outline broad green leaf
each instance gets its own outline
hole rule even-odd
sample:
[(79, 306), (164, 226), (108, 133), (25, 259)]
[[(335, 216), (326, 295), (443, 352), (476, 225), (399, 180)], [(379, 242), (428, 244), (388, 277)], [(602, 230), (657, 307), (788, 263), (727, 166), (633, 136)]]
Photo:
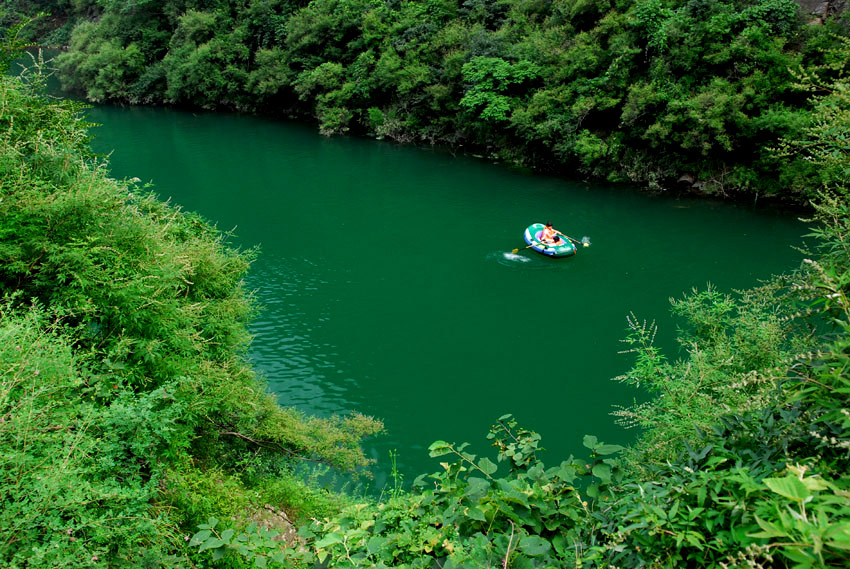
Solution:
[(464, 493), (465, 496), (470, 498), (473, 501), (477, 501), (486, 494), (490, 487), (490, 482), (485, 479), (477, 477), (471, 477), (468, 482), (469, 483)]
[(583, 439), (583, 446), (591, 450), (595, 449), (596, 445), (598, 444), (598, 440), (596, 436), (590, 435), (585, 435)]
[(484, 522), (486, 522), (486, 516), (482, 510), (476, 507), (471, 507), (466, 509), (464, 513), (468, 518)]
[(329, 533), (322, 539), (315, 543), (314, 547), (318, 549), (325, 548), (335, 544), (342, 543), (343, 539), (341, 535), (337, 533)]
[(534, 557), (542, 555), (548, 552), (551, 548), (551, 544), (544, 539), (537, 536), (524, 536), (519, 543), (519, 549), (528, 555)]
[(782, 547), (781, 551), (784, 555), (796, 563), (795, 568), (798, 568), (815, 567), (815, 563), (816, 559), (803, 549), (791, 546)]
[(809, 477), (803, 478), (802, 482), (808, 490), (813, 491), (820, 491), (827, 490), (829, 487), (826, 481), (818, 477), (813, 477)]
[(496, 464), (492, 463), (488, 458), (484, 457), (479, 461), (478, 465), (481, 470), (487, 474), (491, 475), (496, 472), (498, 468)]
[(811, 494), (804, 484), (800, 480), (793, 476), (788, 476), (781, 478), (765, 478), (763, 481), (768, 488), (774, 492), (797, 502), (801, 502), (810, 497)]
[(831, 547), (848, 551), (850, 551), (850, 541), (846, 542), (842, 541), (829, 541), (825, 543)]
[(695, 547), (700, 550), (704, 549), (703, 543), (705, 539), (700, 533), (691, 531), (685, 531), (685, 537), (689, 544)]
[(667, 519), (667, 512), (663, 509), (653, 504), (648, 504), (648, 510), (656, 515), (658, 520), (663, 520)]
[(235, 532), (235, 530), (231, 529), (227, 529), (222, 532), (221, 537), (222, 540), (227, 543), (231, 543), (230, 542)]
[(844, 550), (850, 550), (850, 523), (842, 523), (840, 524), (836, 524), (828, 528), (824, 535), (828, 546)]
[(529, 507), (528, 495), (522, 491), (512, 488), (508, 491), (504, 493), (504, 500), (508, 501), (521, 504), (525, 507)]
[(608, 484), (611, 480), (611, 468), (608, 464), (600, 463), (593, 466), (592, 471), (593, 475), (599, 478), (603, 482)]
[(443, 441), (436, 441), (428, 447), (430, 457), (438, 457), (452, 452), (451, 446), (447, 442)]
[(377, 536), (373, 536), (368, 539), (366, 546), (368, 553), (373, 554), (377, 553), (387, 543), (388, 539), (384, 537)]
[(218, 548), (224, 545), (223, 541), (216, 537), (210, 537), (200, 546), (199, 551), (203, 551), (212, 548)]
[(700, 486), (697, 492), (697, 501), (700, 506), (704, 505), (706, 500), (707, 494), (707, 488), (704, 486)]
[(568, 465), (564, 461), (561, 466), (557, 469), (556, 474), (560, 479), (568, 484), (572, 484), (575, 480), (576, 476), (576, 469), (572, 466)]
[(257, 555), (254, 559), (254, 564), (261, 569), (267, 567), (267, 557), (263, 555)]
[(219, 560), (224, 557), (224, 556), (226, 552), (226, 548), (224, 547), (218, 547), (213, 550), (212, 559), (215, 561)]
[(602, 444), (592, 448), (597, 455), (608, 455), (620, 452), (626, 448), (620, 445), (610, 444)]
[(195, 547), (201, 544), (209, 538), (212, 532), (208, 529), (203, 530), (198, 532), (194, 535), (189, 543), (189, 547)]
[(668, 513), (668, 519), (674, 519), (677, 515), (680, 504), (679, 500), (675, 500), (673, 505), (670, 509)]
[(209, 517), (207, 523), (203, 524), (199, 524), (199, 528), (203, 530), (209, 529), (213, 529), (219, 521), (215, 518), (213, 517)]
[(571, 549), (567, 539), (564, 535), (559, 533), (552, 538), (552, 544), (556, 552), (562, 555), (572, 550)]
[(709, 458), (705, 466), (713, 468), (727, 461), (728, 459), (723, 457), (716, 456)]
[(704, 510), (704, 508), (700, 507), (691, 508), (690, 506), (687, 506), (688, 514), (688, 518), (689, 520), (693, 520), (697, 518)]
[[(533, 559), (520, 552), (518, 552), (516, 556), (512, 560), (510, 566), (511, 569), (536, 569)], [(462, 569), (479, 569), (484, 566), (480, 564), (474, 566), (464, 565)]]

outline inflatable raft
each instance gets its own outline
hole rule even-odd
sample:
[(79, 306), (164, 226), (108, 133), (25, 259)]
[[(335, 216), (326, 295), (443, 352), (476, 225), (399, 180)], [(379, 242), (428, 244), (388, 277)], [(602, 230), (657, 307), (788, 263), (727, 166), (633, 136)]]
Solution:
[(544, 224), (540, 223), (534, 223), (525, 229), (524, 238), (526, 243), (532, 249), (542, 254), (553, 257), (566, 257), (576, 254), (576, 248), (572, 242), (562, 236), (560, 242), (553, 244), (544, 243), (540, 240), (540, 236), (544, 228)]

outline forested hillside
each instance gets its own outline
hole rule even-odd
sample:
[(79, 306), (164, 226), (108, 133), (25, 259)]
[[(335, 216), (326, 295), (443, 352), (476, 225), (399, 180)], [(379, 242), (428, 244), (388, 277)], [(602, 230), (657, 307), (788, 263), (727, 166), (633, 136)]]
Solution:
[[(288, 0), (148, 0), (125, 2), (88, 0), (62, 8), (43, 3), (42, 8), (62, 11), (75, 21), (69, 51), (58, 60), (64, 85), (96, 101), (186, 105), (212, 109), (228, 108), (286, 116), (316, 118), (321, 132), (361, 134), (405, 142), (440, 144), (570, 176), (589, 176), (718, 194), (741, 191), (798, 198), (812, 193), (822, 181), (810, 162), (770, 152), (780, 137), (795, 137), (818, 119), (799, 80), (804, 70), (815, 70), (825, 80), (834, 79), (836, 36), (848, 35), (848, 22), (843, 14), (808, 15), (794, 0), (431, 0), (319, 0), (295, 2)], [(36, 0), (18, 0), (10, 4), (40, 8)]]

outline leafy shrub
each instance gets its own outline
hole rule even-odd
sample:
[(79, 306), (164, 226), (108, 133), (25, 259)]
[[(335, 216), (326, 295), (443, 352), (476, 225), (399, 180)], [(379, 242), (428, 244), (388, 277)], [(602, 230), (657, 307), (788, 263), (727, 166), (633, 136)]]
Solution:
[(7, 566), (87, 567), (103, 559), (115, 567), (178, 566), (179, 559), (168, 552), (179, 551), (176, 528), (165, 514), (149, 507), (157, 495), (161, 472), (146, 458), (158, 452), (174, 425), (174, 413), (152, 413), (159, 406), (165, 390), (156, 390), (134, 402), (126, 392), (107, 407), (98, 403), (93, 389), (88, 385), (91, 375), (79, 361), (55, 324), (55, 315), (38, 308), (25, 312), (14, 311), (7, 301), (2, 310), (0, 361), (3, 371), (0, 392), (0, 482), (4, 497), (0, 526), (7, 537), (0, 549), (0, 557)]

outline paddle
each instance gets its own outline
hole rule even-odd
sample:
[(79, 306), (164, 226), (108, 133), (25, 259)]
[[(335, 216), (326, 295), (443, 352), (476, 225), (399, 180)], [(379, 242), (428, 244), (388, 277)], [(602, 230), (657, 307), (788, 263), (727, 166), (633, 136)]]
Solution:
[[(537, 243), (533, 243), (529, 245), (523, 248), (523, 249), (527, 249), (533, 247), (533, 246), (539, 244)], [(513, 255), (514, 254), (518, 253), (519, 249), (517, 248), (516, 248), (512, 250)], [(547, 245), (543, 243), (538, 243), (541, 245), (545, 248), (547, 247)]]
[(571, 241), (574, 245), (579, 246), (577, 245), (581, 244), (585, 247), (588, 247), (590, 245), (589, 240), (587, 241), (579, 241), (564, 234), (559, 231), (555, 230), (556, 233), (566, 238)]

